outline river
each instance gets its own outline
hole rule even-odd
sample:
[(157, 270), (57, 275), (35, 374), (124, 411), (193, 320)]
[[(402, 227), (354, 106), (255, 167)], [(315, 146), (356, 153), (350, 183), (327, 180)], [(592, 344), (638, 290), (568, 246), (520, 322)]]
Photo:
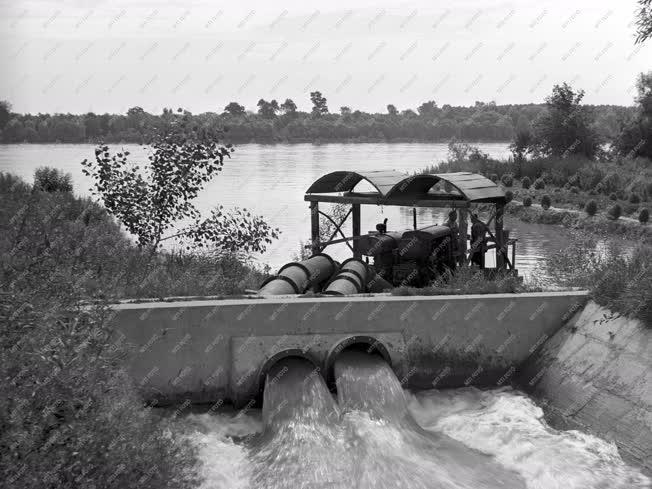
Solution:
[[(228, 207), (238, 206), (247, 208), (265, 217), (269, 224), (281, 230), (280, 239), (274, 242), (263, 255), (255, 257), (259, 262), (269, 264), (274, 270), (292, 259), (298, 252), (301, 241), (307, 241), (310, 230), (309, 207), (303, 199), (304, 193), (311, 183), (325, 173), (343, 169), (358, 169), (363, 170), (387, 168), (410, 173), (447, 158), (447, 145), (442, 143), (370, 143), (366, 144), (285, 144), (269, 145), (247, 144), (238, 146), (231, 159), (226, 161), (223, 171), (209, 184), (197, 199), (197, 207), (205, 213), (218, 204)], [(36, 167), (52, 166), (72, 174), (75, 193), (88, 196), (92, 182), (90, 178), (83, 175), (80, 161), (94, 157), (94, 146), (87, 144), (0, 144), (0, 171), (11, 171), (31, 182)], [(569, 244), (571, 233), (564, 228), (525, 223), (507, 216), (506, 228), (511, 229), (511, 236), (518, 239), (516, 265), (522, 275), (531, 277), (546, 257)], [(371, 208), (367, 206), (362, 209), (362, 231), (373, 230), (376, 223), (387, 217), (389, 229), (404, 229), (412, 226), (412, 214), (409, 208)], [(506, 158), (510, 154), (506, 143), (473, 143), (494, 158)], [(419, 224), (443, 223), (445, 210), (420, 209), (418, 216)], [(134, 162), (146, 161), (147, 149), (138, 145), (111, 145), (112, 150), (130, 150)], [(339, 259), (348, 257), (350, 253), (344, 244), (329, 247), (326, 251)]]

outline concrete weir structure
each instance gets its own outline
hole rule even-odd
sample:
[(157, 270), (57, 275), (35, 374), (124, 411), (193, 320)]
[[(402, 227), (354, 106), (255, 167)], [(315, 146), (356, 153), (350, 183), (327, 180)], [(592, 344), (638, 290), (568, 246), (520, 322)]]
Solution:
[(127, 368), (146, 397), (164, 402), (229, 402), (240, 406), (259, 401), (267, 371), (281, 358), (291, 356), (307, 358), (315, 364), (315, 372), (332, 384), (332, 368), (336, 356), (347, 347), (361, 348), (382, 355), (390, 364), (405, 387), (415, 388), (507, 385), (517, 375), (524, 362), (564, 325), (586, 302), (586, 291), (536, 293), (434, 296), (393, 296), (384, 294), (329, 297), (281, 297), (159, 302), (125, 303), (114, 305), (114, 321), (119, 341), (129, 345)]
[(590, 301), (582, 310), (543, 345), (521, 369), (517, 383), (538, 400), (544, 409), (548, 421), (559, 429), (577, 429), (590, 432), (616, 443), (622, 456), (630, 462), (642, 468), (646, 474), (652, 477), (652, 329), (638, 320), (624, 317)]

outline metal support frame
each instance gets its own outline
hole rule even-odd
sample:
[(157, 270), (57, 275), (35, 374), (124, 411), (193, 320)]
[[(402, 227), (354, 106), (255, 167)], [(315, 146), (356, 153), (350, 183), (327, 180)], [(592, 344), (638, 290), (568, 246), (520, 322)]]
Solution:
[(468, 224), (468, 208), (458, 208), (459, 222), (459, 242), (459, 251), (460, 255), (458, 259), (458, 264), (461, 265), (467, 264), (468, 260), (466, 256), (467, 248)]
[(354, 239), (352, 248), (354, 258), (361, 259), (362, 255), (359, 249), (358, 243), (355, 239), (361, 235), (361, 208), (360, 204), (353, 204), (349, 213), (352, 213), (352, 231)]
[[(333, 220), (331, 216), (328, 215), (321, 211), (318, 211), (318, 214), (323, 216), (329, 220), (335, 227), (335, 231), (331, 237), (327, 242), (323, 243), (323, 246), (320, 245), (320, 251), (330, 244), (334, 244), (332, 239), (337, 233), (341, 234), (343, 238), (346, 238), (345, 234), (342, 232), (341, 227), (347, 219), (351, 212), (349, 211), (342, 221), (338, 224)], [(353, 247), (347, 242), (347, 246), (353, 251)]]
[(351, 208), (341, 221), (339, 225), (338, 225), (330, 218), (331, 217), (320, 211), (320, 214), (323, 215), (331, 221), (335, 225), (335, 229), (328, 240), (323, 245), (322, 250), (330, 244), (333, 244), (333, 239), (338, 232), (344, 236), (341, 230), (342, 225), (345, 223), (348, 217), (353, 212)]
[(311, 227), (311, 250), (313, 254), (319, 253), (321, 251), (320, 242), (319, 209), (319, 204), (315, 201), (310, 201)]
[(496, 256), (496, 267), (499, 269), (505, 269), (505, 262), (507, 262), (512, 269), (512, 265), (507, 255), (507, 250), (504, 243), (503, 228), (504, 204), (496, 204), (495, 225)]

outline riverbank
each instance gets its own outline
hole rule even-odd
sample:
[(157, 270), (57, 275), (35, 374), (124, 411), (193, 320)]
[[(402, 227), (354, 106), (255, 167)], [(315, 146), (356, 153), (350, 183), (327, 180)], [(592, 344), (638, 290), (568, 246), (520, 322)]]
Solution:
[(524, 222), (552, 225), (560, 225), (570, 229), (581, 230), (600, 236), (618, 237), (636, 241), (647, 244), (652, 244), (652, 226), (648, 224), (642, 224), (636, 219), (624, 217), (615, 220), (608, 217), (607, 212), (602, 212), (593, 216), (589, 216), (586, 212), (572, 209), (552, 207), (545, 209), (539, 204), (533, 204), (527, 207), (522, 202), (514, 200), (506, 206), (506, 213), (516, 217)]

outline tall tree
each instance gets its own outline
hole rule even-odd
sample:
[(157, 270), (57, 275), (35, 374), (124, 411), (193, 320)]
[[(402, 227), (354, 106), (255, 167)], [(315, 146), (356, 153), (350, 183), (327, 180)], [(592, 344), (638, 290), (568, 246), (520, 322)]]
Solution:
[(222, 169), (225, 157), (230, 157), (232, 150), (230, 145), (220, 145), (215, 131), (196, 127), (189, 115), (184, 115), (163, 134), (151, 143), (152, 153), (146, 166), (142, 169), (128, 160), (129, 152), (123, 151), (111, 154), (108, 145), (100, 144), (95, 149), (95, 161), (83, 160), (84, 175), (93, 177), (94, 181), (92, 192), (101, 198), (107, 210), (118, 218), (133, 235), (137, 236), (139, 245), (151, 249), (153, 253), (164, 240), (180, 239), (198, 246), (212, 245), (222, 249), (240, 252), (261, 252), (278, 234), (278, 230), (267, 225), (261, 217), (253, 216), (245, 209), (226, 210), (221, 206), (214, 207), (209, 217), (203, 218), (193, 202), (205, 185)]
[(327, 105), (327, 99), (322, 96), (321, 92), (316, 91), (310, 93), (310, 97), (312, 104), (313, 102), (313, 107), (311, 112), (313, 116), (320, 116), (329, 112)]
[(297, 105), (291, 99), (287, 98), (280, 106), (280, 109), (286, 114), (295, 114), (297, 111)]
[(398, 115), (398, 111), (394, 104), (388, 104), (387, 107), (387, 111), (389, 115), (394, 116)]
[(4, 129), (7, 124), (11, 118), (11, 105), (8, 101), (0, 101), (0, 130)]
[(636, 112), (634, 116), (625, 121), (621, 131), (615, 142), (615, 146), (619, 153), (623, 155), (632, 157), (641, 156), (652, 158), (652, 71), (640, 74), (637, 81)]
[(532, 152), (547, 156), (565, 157), (570, 154), (581, 154), (592, 160), (601, 145), (599, 136), (592, 126), (593, 120), (592, 116), (586, 108), (581, 105), (581, 101), (584, 95), (584, 90), (574, 90), (567, 82), (553, 87), (552, 94), (546, 98), (546, 110), (539, 115), (534, 124)]
[(269, 102), (261, 98), (257, 104), (258, 110), (258, 114), (267, 119), (274, 119), (279, 108), (278, 102), (275, 99)]
[(438, 110), (437, 105), (435, 101), (431, 100), (423, 103), (417, 108), (419, 115), (426, 118), (434, 118)]
[(642, 43), (651, 37), (652, 37), (652, 0), (638, 0), (638, 7), (636, 25), (637, 25), (636, 38), (636, 43)]
[(231, 102), (224, 108), (225, 112), (231, 115), (236, 116), (240, 116), (245, 114), (245, 107), (241, 105), (236, 102)]

